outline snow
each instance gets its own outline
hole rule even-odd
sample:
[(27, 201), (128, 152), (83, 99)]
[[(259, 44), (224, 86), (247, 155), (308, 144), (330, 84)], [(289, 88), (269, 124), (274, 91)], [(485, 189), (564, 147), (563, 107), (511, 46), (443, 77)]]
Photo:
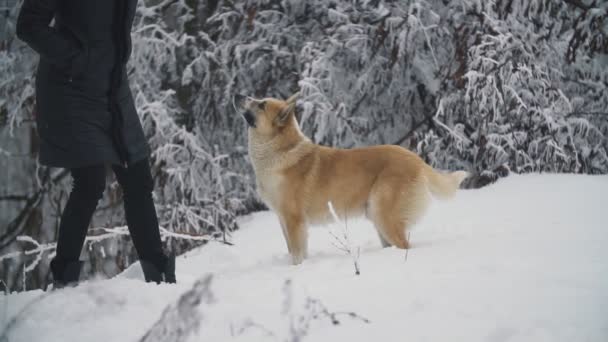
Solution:
[[(268, 211), (240, 218), (241, 230), (233, 235), (234, 246), (211, 244), (185, 254), (178, 259), (178, 285), (144, 284), (139, 266), (135, 264), (116, 278), (84, 281), (79, 287), (44, 293), (39, 290), (0, 296), (0, 327), (18, 314), (8, 330), (8, 341), (137, 341), (163, 316), (162, 325), (146, 336), (146, 341), (164, 340), (154, 334), (158, 331), (176, 341), (538, 341), (606, 341), (608, 336), (608, 231), (606, 204), (608, 176), (554, 175), (509, 176), (481, 190), (462, 190), (451, 201), (434, 201), (425, 217), (411, 232), (412, 249), (407, 252), (393, 248), (382, 249), (372, 225), (364, 220), (348, 221), (349, 242), (360, 249), (360, 275), (355, 275), (352, 258), (334, 246), (330, 232), (342, 232), (340, 225), (311, 227), (310, 232), (310, 257), (300, 266), (289, 265), (284, 242), (276, 217)], [(352, 312), (359, 316), (336, 314), (337, 325), (322, 313), (324, 307), (330, 312)]]

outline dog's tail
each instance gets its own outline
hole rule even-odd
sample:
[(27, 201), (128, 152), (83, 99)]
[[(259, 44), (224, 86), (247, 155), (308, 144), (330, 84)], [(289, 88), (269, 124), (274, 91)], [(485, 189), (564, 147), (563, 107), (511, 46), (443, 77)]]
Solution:
[(459, 171), (448, 173), (444, 173), (434, 170), (431, 166), (425, 165), (424, 172), (426, 179), (427, 185), (431, 193), (436, 197), (442, 199), (447, 199), (453, 196), (459, 187), (462, 181), (469, 176), (469, 173), (465, 171)]

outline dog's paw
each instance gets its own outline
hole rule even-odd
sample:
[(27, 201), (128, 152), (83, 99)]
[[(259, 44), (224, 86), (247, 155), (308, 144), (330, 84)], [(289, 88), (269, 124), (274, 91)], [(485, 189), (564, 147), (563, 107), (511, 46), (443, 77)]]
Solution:
[(304, 260), (304, 255), (291, 255), (292, 263), (293, 265), (297, 265), (301, 264)]

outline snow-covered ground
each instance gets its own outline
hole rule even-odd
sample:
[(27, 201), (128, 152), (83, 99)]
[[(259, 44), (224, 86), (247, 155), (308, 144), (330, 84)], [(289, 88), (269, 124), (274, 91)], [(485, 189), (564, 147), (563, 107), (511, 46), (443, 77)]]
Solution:
[(394, 248), (382, 249), (371, 224), (363, 220), (348, 221), (348, 231), (354, 248), (360, 247), (360, 275), (355, 275), (352, 258), (336, 248), (334, 235), (342, 235), (342, 225), (313, 227), (310, 232), (310, 257), (300, 266), (289, 266), (281, 231), (273, 214), (265, 212), (241, 218), (242, 229), (234, 234), (234, 246), (212, 244), (190, 252), (178, 259), (178, 285), (144, 284), (137, 264), (116, 278), (85, 281), (79, 287), (47, 293), (35, 291), (1, 296), (0, 328), (8, 323), (8, 341), (104, 341), (137, 341), (155, 325), (145, 341), (300, 341), (354, 341), (608, 341), (608, 176), (528, 175), (510, 177), (480, 190), (460, 191), (452, 201), (435, 201), (425, 217), (411, 233), (413, 248), (408, 253)]

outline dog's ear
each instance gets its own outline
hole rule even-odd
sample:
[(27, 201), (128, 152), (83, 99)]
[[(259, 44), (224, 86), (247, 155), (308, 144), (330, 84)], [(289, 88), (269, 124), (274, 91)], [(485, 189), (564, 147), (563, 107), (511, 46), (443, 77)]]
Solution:
[(301, 93), (297, 92), (296, 93), (289, 97), (286, 101), (288, 103), (295, 103), (300, 94)]
[(295, 99), (291, 102), (287, 102), (287, 106), (281, 109), (281, 110), (275, 119), (275, 123), (279, 126), (283, 126), (287, 123), (288, 119), (291, 115), (295, 114), (296, 104)]

